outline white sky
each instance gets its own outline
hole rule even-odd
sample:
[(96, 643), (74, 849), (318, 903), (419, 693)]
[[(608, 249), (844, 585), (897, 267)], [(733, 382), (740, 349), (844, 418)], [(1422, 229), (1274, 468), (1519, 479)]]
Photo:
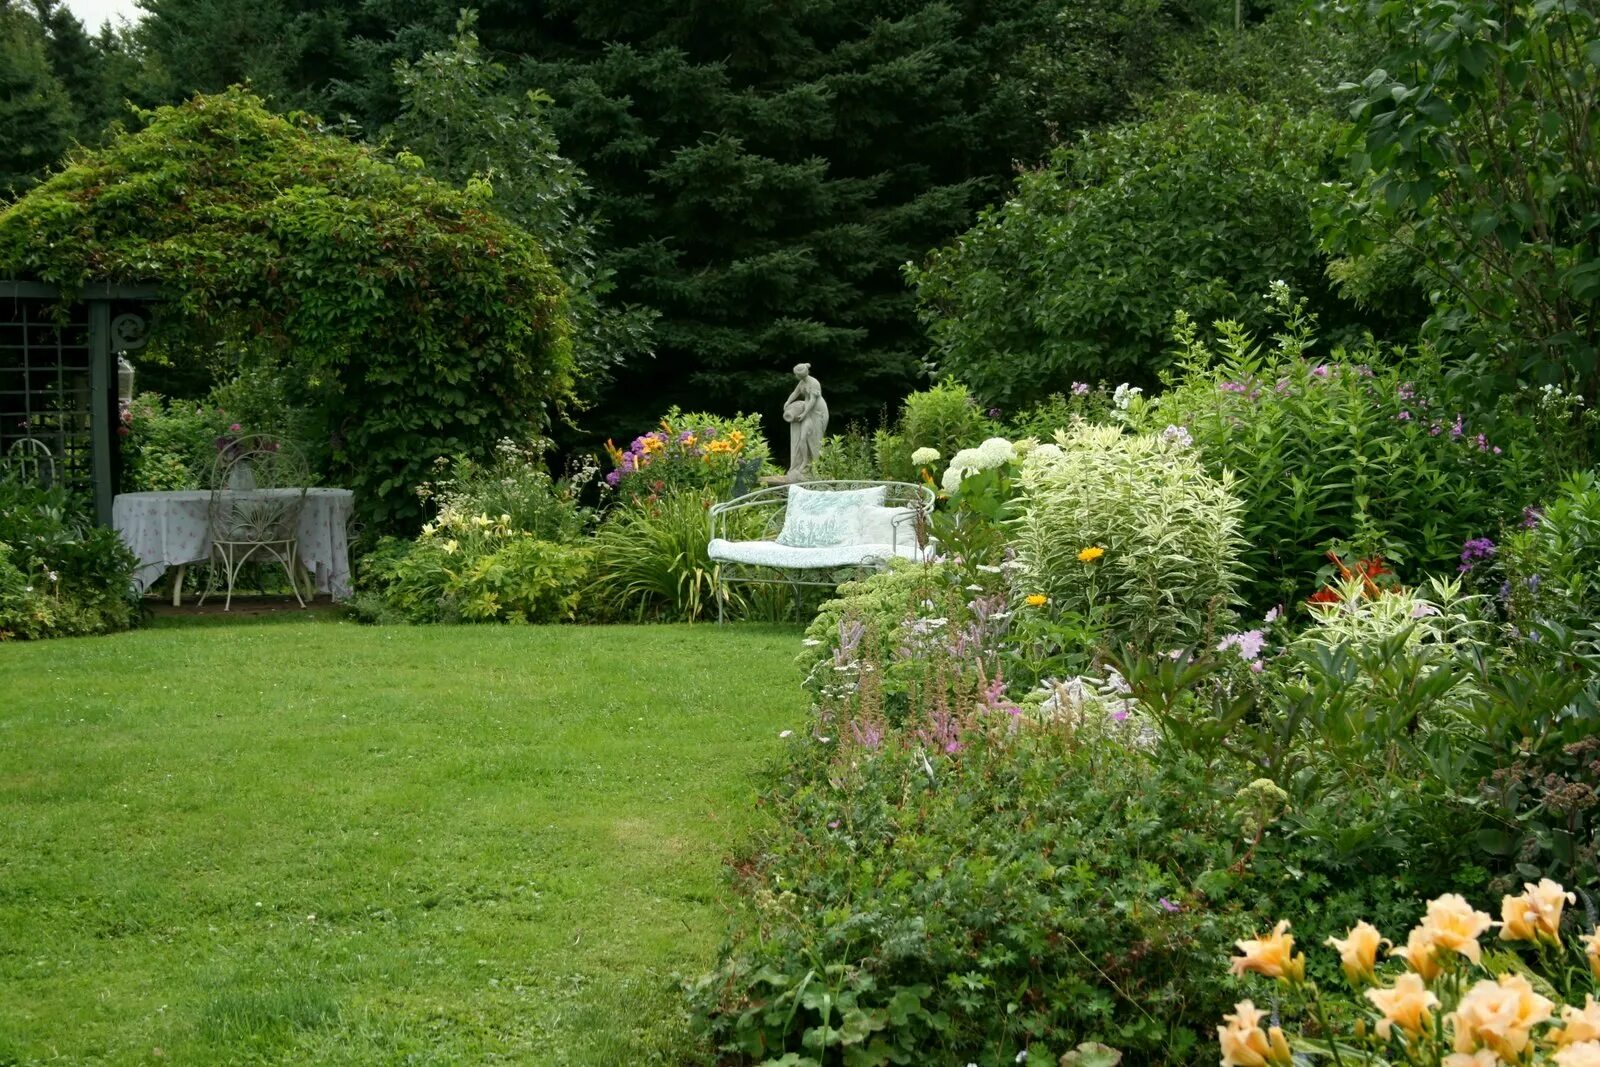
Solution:
[(144, 13), (136, 7), (135, 0), (66, 0), (66, 4), (91, 33), (97, 32), (102, 24), (108, 20), (116, 23), (125, 18), (130, 21), (136, 21)]

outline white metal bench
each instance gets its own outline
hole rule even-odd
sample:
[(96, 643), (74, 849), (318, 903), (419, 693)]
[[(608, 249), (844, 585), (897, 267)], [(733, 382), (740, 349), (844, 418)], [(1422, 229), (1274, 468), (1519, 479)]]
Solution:
[[(927, 518), (935, 501), (934, 491), (926, 486), (890, 481), (814, 481), (766, 487), (711, 507), (709, 514), (710, 530), (709, 558), (720, 566), (722, 586), (741, 583), (833, 587), (866, 571), (881, 570), (894, 558), (923, 561), (935, 551), (927, 535)], [(725, 595), (718, 589), (718, 620), (722, 621)]]

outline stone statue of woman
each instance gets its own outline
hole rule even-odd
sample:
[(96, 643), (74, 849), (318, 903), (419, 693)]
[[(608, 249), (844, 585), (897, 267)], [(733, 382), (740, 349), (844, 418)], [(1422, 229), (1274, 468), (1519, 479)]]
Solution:
[(802, 363), (794, 367), (793, 372), (798, 381), (785, 403), (782, 415), (791, 428), (791, 449), (787, 480), (791, 482), (802, 480), (821, 450), (828, 422), (828, 409), (817, 380), (810, 376), (810, 364)]

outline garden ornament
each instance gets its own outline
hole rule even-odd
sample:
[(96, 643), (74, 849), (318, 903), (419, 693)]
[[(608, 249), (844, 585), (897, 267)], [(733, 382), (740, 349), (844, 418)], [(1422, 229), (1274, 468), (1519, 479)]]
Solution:
[(783, 419), (790, 424), (791, 440), (790, 461), (786, 480), (792, 482), (803, 480), (809, 467), (819, 454), (825, 437), (828, 420), (828, 409), (817, 380), (810, 376), (810, 364), (802, 363), (795, 366), (793, 372), (798, 382), (784, 404)]

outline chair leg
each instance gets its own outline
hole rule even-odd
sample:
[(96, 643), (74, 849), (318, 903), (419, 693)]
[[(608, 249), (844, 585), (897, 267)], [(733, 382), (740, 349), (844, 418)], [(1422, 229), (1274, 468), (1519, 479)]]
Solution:
[(179, 564), (176, 569), (174, 577), (172, 595), (172, 606), (177, 607), (181, 606), (181, 600), (183, 584), (186, 568), (186, 564)]
[(290, 542), (286, 555), (283, 559), (284, 566), (292, 589), (301, 608), (306, 609), (306, 602), (301, 596), (296, 568), (297, 564), (297, 542)]
[(244, 564), (242, 559), (236, 563), (234, 559), (234, 546), (230, 545), (225, 549), (226, 561), (226, 573), (227, 585), (224, 612), (231, 611), (231, 597), (236, 579)]

